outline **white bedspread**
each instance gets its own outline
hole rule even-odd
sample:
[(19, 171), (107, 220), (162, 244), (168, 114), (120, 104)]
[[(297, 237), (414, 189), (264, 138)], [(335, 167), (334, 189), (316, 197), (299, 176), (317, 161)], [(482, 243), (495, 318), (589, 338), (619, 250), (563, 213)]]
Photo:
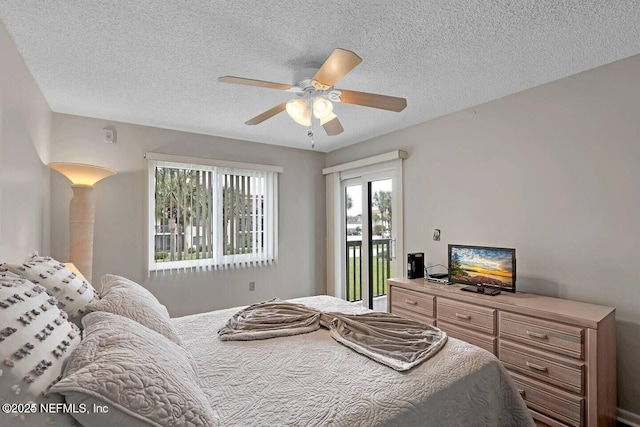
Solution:
[[(371, 360), (334, 341), (327, 330), (322, 329), (308, 334), (260, 341), (219, 341), (216, 332), (240, 307), (172, 319), (184, 346), (195, 360), (202, 388), (225, 426), (457, 426), (533, 426), (533, 422), (509, 375), (493, 355), (479, 348), (452, 338), (437, 355), (410, 371), (398, 372)], [(332, 297), (318, 296), (291, 300), (323, 310), (357, 313), (366, 309)]]

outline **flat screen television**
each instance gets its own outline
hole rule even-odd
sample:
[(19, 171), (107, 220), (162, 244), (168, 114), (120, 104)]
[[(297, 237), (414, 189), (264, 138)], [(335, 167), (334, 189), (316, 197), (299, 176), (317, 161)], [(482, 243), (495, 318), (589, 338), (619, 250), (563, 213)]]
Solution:
[(504, 291), (515, 292), (516, 284), (516, 260), (515, 249), (491, 247), (460, 245), (448, 244), (448, 259), (449, 281), (453, 283), (472, 285), (479, 289), (484, 288), (498, 289)]

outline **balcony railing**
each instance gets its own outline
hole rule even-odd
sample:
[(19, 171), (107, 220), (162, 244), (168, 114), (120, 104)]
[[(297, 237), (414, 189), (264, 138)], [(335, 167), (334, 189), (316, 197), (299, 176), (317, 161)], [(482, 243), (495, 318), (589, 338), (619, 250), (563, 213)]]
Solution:
[[(390, 253), (390, 239), (374, 239), (371, 244), (372, 257), (371, 264), (371, 279), (373, 283), (373, 297), (383, 296), (387, 294), (387, 286), (386, 281), (393, 275)], [(346, 265), (347, 301), (357, 301), (362, 300), (362, 281), (361, 258), (362, 240), (352, 240), (347, 242), (346, 253)]]

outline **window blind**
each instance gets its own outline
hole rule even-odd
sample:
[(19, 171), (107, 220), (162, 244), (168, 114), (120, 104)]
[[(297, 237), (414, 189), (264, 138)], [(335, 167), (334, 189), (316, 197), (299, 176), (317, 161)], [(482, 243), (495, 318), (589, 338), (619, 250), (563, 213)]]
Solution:
[(149, 159), (149, 270), (159, 272), (187, 269), (245, 268), (271, 264), (277, 262), (278, 253), (277, 204), (278, 173), (272, 170), (241, 168), (207, 164), (185, 163), (183, 157), (181, 162)]

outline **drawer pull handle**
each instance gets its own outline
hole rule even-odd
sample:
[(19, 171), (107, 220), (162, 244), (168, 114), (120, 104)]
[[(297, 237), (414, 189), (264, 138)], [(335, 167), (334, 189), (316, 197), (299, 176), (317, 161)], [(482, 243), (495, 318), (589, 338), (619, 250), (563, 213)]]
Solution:
[(546, 367), (528, 362), (527, 360), (526, 362), (526, 366), (532, 369), (544, 372), (547, 372), (547, 367)]
[(546, 334), (543, 334), (527, 330), (526, 333), (530, 336), (541, 339), (546, 339), (548, 338)]
[(471, 318), (471, 316), (459, 313), (456, 313), (456, 317), (460, 318), (461, 319), (470, 320)]
[(525, 396), (525, 390), (521, 389), (518, 389), (518, 392), (523, 399)]
[(407, 299), (404, 301), (408, 304), (413, 305), (417, 305), (417, 301), (412, 300), (408, 299)]

